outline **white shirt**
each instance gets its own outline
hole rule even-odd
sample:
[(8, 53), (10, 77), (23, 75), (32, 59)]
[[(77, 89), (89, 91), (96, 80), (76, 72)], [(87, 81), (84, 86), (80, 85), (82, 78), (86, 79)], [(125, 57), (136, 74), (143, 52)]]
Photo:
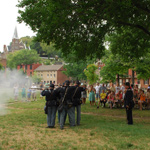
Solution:
[(38, 88), (34, 85), (32, 86), (31, 87), (32, 93), (36, 93), (36, 88)]
[(117, 93), (121, 90), (120, 86), (116, 86), (115, 89), (116, 89), (116, 93), (114, 94), (119, 94)]
[(95, 87), (96, 93), (99, 93), (100, 89), (100, 86), (97, 86)]

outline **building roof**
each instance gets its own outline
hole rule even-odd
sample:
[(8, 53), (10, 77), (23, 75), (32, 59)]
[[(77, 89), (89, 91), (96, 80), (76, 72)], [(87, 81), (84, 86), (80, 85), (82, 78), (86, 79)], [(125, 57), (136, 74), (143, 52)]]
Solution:
[(15, 27), (13, 38), (14, 39), (19, 39), (17, 29), (17, 27)]
[(56, 71), (60, 69), (63, 65), (43, 65), (39, 66), (39, 67), (34, 70), (36, 71)]

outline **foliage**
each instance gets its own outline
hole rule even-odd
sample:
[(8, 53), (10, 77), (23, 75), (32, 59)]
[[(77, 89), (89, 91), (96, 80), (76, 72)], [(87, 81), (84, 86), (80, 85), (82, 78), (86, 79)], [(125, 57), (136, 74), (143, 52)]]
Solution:
[(26, 50), (15, 51), (17, 52), (11, 53), (7, 56), (7, 66), (12, 69), (12, 68), (16, 68), (17, 66), (22, 64), (26, 65), (27, 64), (31, 64), (39, 62), (40, 64), (41, 59), (35, 50), (28, 50), (24, 49)]
[(3, 68), (2, 64), (0, 64), (0, 70), (4, 69)]
[[(64, 54), (68, 54), (73, 51), (76, 52), (77, 58), (83, 58), (83, 57), (96, 55), (96, 57), (101, 57), (104, 53), (105, 47), (104, 49), (105, 36), (111, 33), (114, 34), (119, 31), (123, 27), (128, 27), (131, 34), (141, 33), (141, 35), (137, 38), (132, 39), (134, 43), (143, 40), (143, 36), (147, 39), (144, 43), (149, 43), (150, 30), (149, 26), (150, 26), (149, 18), (150, 20), (150, 9), (149, 0), (139, 0), (141, 1), (125, 0), (122, 1), (118, 0), (94, 0), (96, 1), (89, 0), (83, 1), (71, 0), (61, 0), (57, 1), (53, 0), (46, 1), (28, 0), (23, 0), (18, 3), (19, 13), (18, 22), (24, 22), (30, 26), (33, 31), (37, 32), (37, 41), (43, 41), (48, 44), (52, 42), (56, 44), (57, 49), (61, 49)], [(133, 45), (124, 44), (128, 47)]]
[(84, 69), (86, 68), (87, 64), (82, 60), (72, 63), (69, 63), (65, 65), (64, 64), (65, 71), (62, 72), (69, 77), (72, 77), (73, 80), (86, 80), (86, 77), (84, 73)]
[(86, 77), (87, 75), (87, 80), (88, 80), (90, 85), (92, 85), (97, 82), (98, 78), (99, 79), (97, 74), (95, 73), (98, 68), (99, 67), (93, 64), (89, 64), (91, 65), (88, 65), (86, 69), (84, 70)]
[(125, 75), (130, 67), (130, 65), (129, 64), (122, 61), (120, 57), (120, 55), (114, 55), (108, 50), (106, 50), (106, 53), (102, 60), (102, 61), (105, 65), (100, 72), (100, 77), (102, 77), (102, 81), (100, 82), (104, 83), (115, 82), (116, 80), (116, 76), (117, 74), (121, 75)]
[(34, 76), (33, 74), (32, 79), (34, 83), (40, 83), (42, 79), (41, 77), (37, 75), (37, 72), (34, 72)]
[(33, 37), (27, 36), (25, 37), (23, 37), (21, 38), (22, 42), (26, 44), (26, 46), (29, 46), (27, 47), (31, 46), (33, 39)]

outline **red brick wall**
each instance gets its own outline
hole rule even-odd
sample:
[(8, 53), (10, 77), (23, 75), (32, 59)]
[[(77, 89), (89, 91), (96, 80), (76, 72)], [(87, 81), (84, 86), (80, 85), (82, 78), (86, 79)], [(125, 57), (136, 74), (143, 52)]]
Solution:
[(62, 66), (57, 72), (57, 83), (55, 84), (62, 83), (60, 84), (64, 83), (65, 80), (70, 80), (70, 78), (69, 78), (63, 73), (61, 72), (64, 70)]
[[(25, 68), (26, 65), (22, 65), (22, 69), (25, 71), (26, 71), (27, 75), (30, 76), (31, 74), (34, 75), (34, 70), (40, 66), (42, 64), (36, 63), (38, 64), (32, 64), (32, 69), (30, 69), (30, 64), (27, 65), (27, 68), (26, 70)], [(20, 70), (21, 69), (21, 65), (18, 65), (17, 68), (17, 70)]]
[(0, 64), (2, 64), (2, 66), (6, 68), (7, 64), (7, 60), (6, 59), (2, 59), (1, 61), (0, 59)]

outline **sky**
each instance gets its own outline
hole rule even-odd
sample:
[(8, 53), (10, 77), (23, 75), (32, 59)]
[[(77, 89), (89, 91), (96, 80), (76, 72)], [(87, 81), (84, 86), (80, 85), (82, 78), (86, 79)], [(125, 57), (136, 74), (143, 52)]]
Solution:
[(12, 39), (14, 32), (16, 26), (17, 26), (18, 34), (19, 38), (26, 36), (32, 36), (36, 34), (34, 33), (33, 33), (29, 26), (26, 26), (25, 23), (19, 24), (17, 21), (17, 16), (19, 16), (18, 12), (18, 8), (15, 6), (18, 4), (18, 0), (1, 0), (0, 5), (0, 21), (1, 19), (0, 28), (0, 51), (3, 52), (3, 45), (9, 45), (12, 40)]

